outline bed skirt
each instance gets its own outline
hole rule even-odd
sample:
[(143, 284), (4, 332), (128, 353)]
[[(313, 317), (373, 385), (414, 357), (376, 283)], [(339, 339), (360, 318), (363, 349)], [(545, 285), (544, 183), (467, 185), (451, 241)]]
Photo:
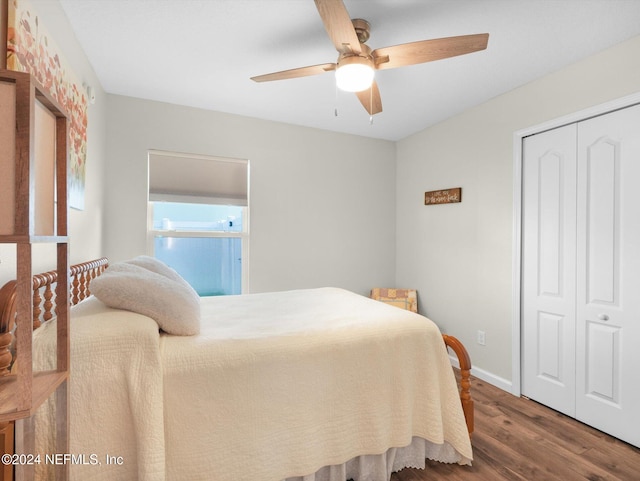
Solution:
[(463, 458), (450, 444), (435, 444), (418, 437), (413, 437), (412, 442), (409, 446), (398, 448), (392, 448), (382, 454), (358, 456), (341, 465), (325, 466), (314, 473), (306, 476), (287, 478), (283, 481), (344, 481), (348, 480), (359, 481), (389, 481), (392, 473), (407, 468), (416, 468), (425, 469), (425, 458), (440, 462), (471, 465), (471, 461)]

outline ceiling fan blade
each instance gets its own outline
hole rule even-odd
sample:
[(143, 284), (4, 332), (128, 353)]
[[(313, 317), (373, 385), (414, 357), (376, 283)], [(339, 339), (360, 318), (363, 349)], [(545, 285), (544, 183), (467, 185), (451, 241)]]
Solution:
[(488, 41), (489, 33), (451, 37), (420, 41), (376, 49), (372, 53), (377, 69), (388, 69), (428, 62), (466, 54), (486, 49)]
[(370, 88), (356, 93), (358, 98), (365, 109), (370, 115), (374, 115), (378, 113), (382, 112), (382, 106), (380, 93), (375, 79)]
[(333, 63), (326, 63), (317, 65), (298, 68), (276, 72), (253, 77), (250, 79), (256, 82), (261, 82), (288, 79), (309, 76), (321, 74), (330, 71), (335, 70), (337, 64)]
[(353, 53), (357, 54), (361, 53), (360, 43), (349, 14), (342, 0), (315, 0), (316, 6), (328, 34), (336, 49), (341, 53)]

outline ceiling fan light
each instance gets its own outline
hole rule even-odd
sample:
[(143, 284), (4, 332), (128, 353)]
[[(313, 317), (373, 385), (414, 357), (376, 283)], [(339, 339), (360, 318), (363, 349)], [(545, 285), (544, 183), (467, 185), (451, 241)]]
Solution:
[(339, 65), (336, 71), (336, 81), (338, 88), (345, 91), (352, 92), (358, 92), (370, 88), (374, 78), (374, 69), (366, 63), (354, 63), (347, 63), (343, 65)]

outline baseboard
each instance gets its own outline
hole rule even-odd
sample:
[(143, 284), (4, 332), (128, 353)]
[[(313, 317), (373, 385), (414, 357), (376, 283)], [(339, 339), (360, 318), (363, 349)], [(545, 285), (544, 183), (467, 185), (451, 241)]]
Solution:
[[(471, 374), (479, 379), (486, 382), (507, 392), (513, 393), (513, 389), (512, 382), (480, 368), (472, 367)], [(454, 367), (459, 368), (459, 362), (457, 356), (449, 354), (451, 363)]]

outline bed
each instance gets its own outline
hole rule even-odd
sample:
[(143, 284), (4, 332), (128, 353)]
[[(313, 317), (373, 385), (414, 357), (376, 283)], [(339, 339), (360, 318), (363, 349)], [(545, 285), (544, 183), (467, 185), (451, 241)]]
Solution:
[[(70, 465), (71, 480), (136, 479), (143, 481), (190, 479), (194, 480), (333, 481), (350, 479), (373, 481), (389, 480), (392, 472), (408, 467), (425, 468), (425, 458), (468, 466), (472, 461), (473, 402), (470, 395), (468, 354), (455, 338), (443, 335), (429, 319), (341, 289), (325, 288), (200, 299), (199, 332), (195, 335), (169, 335), (148, 315), (108, 306), (91, 292), (92, 281), (107, 279), (105, 258), (72, 266), (71, 366), (71, 454), (84, 456), (81, 463)], [(56, 275), (47, 272), (34, 277), (34, 367), (51, 369), (55, 326), (53, 285)], [(15, 319), (14, 288), (9, 282), (0, 292), (0, 373), (8, 373), (7, 340)], [(37, 450), (47, 453), (52, 445), (48, 428), (52, 420), (51, 406), (45, 405), (36, 415)], [(458, 389), (446, 346), (452, 347), (460, 362), (461, 381)], [(45, 479), (51, 466), (37, 466), (40, 478)]]

